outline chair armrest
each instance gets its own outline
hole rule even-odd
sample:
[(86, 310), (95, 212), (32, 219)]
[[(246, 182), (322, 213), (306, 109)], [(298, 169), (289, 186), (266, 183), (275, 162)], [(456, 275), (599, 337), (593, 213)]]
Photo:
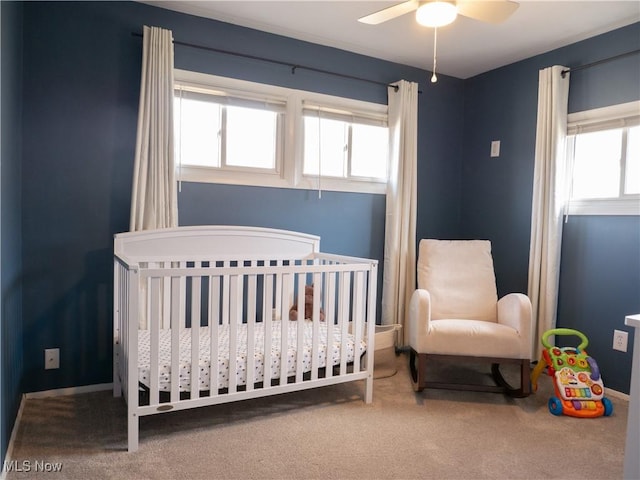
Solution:
[(411, 296), (409, 308), (408, 331), (408, 338), (409, 346), (419, 353), (424, 353), (424, 349), (423, 344), (429, 327), (431, 312), (431, 304), (430, 293), (426, 290), (417, 288)]
[(499, 300), (497, 305), (498, 323), (508, 326), (516, 330), (520, 335), (524, 351), (529, 352), (528, 357), (530, 360), (532, 346), (531, 342), (532, 336), (532, 308), (530, 300), (526, 295), (519, 293), (511, 293), (506, 295)]

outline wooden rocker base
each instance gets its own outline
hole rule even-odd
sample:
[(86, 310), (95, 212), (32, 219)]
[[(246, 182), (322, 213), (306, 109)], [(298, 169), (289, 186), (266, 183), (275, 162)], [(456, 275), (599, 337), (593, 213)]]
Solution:
[[(530, 375), (530, 359), (525, 359), (478, 357), (428, 354), (418, 353), (411, 348), (409, 362), (411, 378), (414, 391), (421, 392), (426, 388), (461, 390), (468, 391), (480, 391), (506, 394), (515, 398), (523, 398), (529, 396), (531, 392)], [(427, 359), (445, 360), (454, 362), (467, 361), (491, 363), (491, 371), (493, 379), (496, 385), (470, 384), (435, 382), (426, 382)], [(520, 364), (520, 371), (521, 383), (519, 388), (512, 387), (504, 378), (500, 370), (500, 365), (505, 363)]]

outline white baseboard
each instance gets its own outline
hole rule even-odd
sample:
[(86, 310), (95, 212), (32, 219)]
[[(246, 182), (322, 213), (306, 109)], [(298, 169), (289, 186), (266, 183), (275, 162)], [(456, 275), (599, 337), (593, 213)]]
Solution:
[(621, 392), (608, 388), (605, 387), (605, 393), (610, 396), (619, 399), (629, 402), (630, 398), (630, 396)]
[(113, 383), (105, 383), (103, 384), (99, 384), (75, 387), (72, 387), (35, 392), (27, 393), (23, 396), (28, 399), (32, 399), (53, 397), (71, 395), (95, 392), (109, 390), (113, 389)]
[(9, 464), (12, 458), (14, 444), (20, 422), (22, 417), (24, 404), (26, 399), (24, 394), (21, 399), (19, 407), (14, 424), (10, 438), (8, 443), (5, 457), (2, 462), (2, 467), (0, 471), (0, 480), (5, 480), (7, 473), (5, 470), (4, 465)]

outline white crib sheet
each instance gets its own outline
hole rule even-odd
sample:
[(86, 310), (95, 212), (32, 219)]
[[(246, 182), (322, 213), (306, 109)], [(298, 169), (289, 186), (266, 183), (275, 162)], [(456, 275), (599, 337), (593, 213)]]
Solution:
[[(160, 330), (159, 375), (159, 391), (171, 391), (171, 330)], [(218, 330), (219, 348), (217, 389), (229, 388), (229, 325), (219, 325)], [(181, 329), (180, 334), (180, 392), (187, 392), (191, 390), (191, 329)], [(211, 386), (210, 377), (210, 336), (209, 327), (201, 327), (199, 339), (200, 347), (199, 370), (199, 390), (209, 390)], [(236, 385), (247, 385), (247, 324), (237, 325), (237, 344)], [(139, 340), (138, 359), (139, 381), (149, 389), (150, 383), (150, 335), (148, 330), (140, 330), (138, 334)], [(255, 370), (254, 377), (256, 383), (264, 380), (264, 325), (258, 322), (254, 326), (255, 340)], [(271, 370), (271, 378), (280, 378), (281, 321), (274, 321), (272, 325)], [(297, 321), (288, 321), (287, 360), (287, 376), (296, 375), (297, 343)], [(305, 319), (304, 332), (303, 373), (311, 371), (311, 362), (313, 323)], [(327, 335), (327, 326), (323, 322), (319, 327), (318, 351), (319, 355), (319, 368), (326, 367)], [(331, 366), (340, 364), (341, 334), (336, 325), (333, 330), (333, 341), (331, 345)], [(346, 341), (347, 354), (347, 362), (354, 361), (354, 335), (348, 334)], [(361, 340), (358, 350), (358, 355), (362, 355), (366, 350), (366, 342)]]

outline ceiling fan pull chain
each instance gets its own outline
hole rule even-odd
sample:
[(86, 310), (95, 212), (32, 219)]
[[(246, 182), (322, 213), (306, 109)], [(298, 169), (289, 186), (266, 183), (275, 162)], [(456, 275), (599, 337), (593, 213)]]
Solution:
[(431, 80), (432, 84), (437, 82), (436, 69), (436, 61), (437, 41), (437, 27), (434, 27), (434, 44), (433, 63), (433, 67)]

